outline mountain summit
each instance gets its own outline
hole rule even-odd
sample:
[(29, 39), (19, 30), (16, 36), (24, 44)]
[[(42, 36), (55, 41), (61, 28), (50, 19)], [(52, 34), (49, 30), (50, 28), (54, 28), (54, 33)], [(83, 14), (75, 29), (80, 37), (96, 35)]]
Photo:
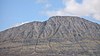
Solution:
[(4, 31), (0, 32), (0, 56), (100, 56), (100, 25), (89, 21), (79, 17), (73, 16), (52, 16), (54, 17), (50, 17), (49, 20), (42, 22), (40, 22), (36, 21), (24, 24), (20, 26), (11, 28)]

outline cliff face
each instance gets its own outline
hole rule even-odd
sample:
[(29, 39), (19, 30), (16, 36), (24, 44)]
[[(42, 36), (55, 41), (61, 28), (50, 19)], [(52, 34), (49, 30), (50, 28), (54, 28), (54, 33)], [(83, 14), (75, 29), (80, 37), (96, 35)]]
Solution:
[(4, 31), (0, 32), (0, 56), (100, 56), (100, 25), (89, 21), (79, 17), (71, 16), (55, 16), (51, 17), (49, 20), (42, 22), (33, 22), (27, 23), (23, 25), (9, 29), (8, 29)]

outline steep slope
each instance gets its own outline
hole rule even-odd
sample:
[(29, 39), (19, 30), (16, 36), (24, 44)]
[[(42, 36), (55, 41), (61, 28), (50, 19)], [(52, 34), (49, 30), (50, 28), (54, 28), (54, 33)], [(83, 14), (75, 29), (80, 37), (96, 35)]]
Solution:
[(71, 16), (55, 16), (51, 17), (49, 20), (42, 22), (33, 22), (27, 23), (23, 25), (9, 29), (8, 29), (4, 31), (0, 32), (0, 56), (100, 56), (100, 25), (89, 21), (79, 17)]

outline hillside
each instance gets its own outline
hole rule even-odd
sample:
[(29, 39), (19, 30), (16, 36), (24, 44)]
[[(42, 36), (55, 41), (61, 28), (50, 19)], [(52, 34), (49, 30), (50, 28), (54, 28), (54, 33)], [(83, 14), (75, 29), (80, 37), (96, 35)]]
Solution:
[(11, 28), (4, 31), (0, 32), (0, 56), (100, 56), (100, 25), (79, 17), (73, 16), (52, 16), (54, 17), (50, 17), (47, 21), (41, 22), (36, 21), (24, 24), (20, 26)]

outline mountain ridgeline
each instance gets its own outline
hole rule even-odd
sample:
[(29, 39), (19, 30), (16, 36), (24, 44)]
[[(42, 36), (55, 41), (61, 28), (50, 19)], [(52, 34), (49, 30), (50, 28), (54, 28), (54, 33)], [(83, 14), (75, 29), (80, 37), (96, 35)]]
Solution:
[(50, 17), (47, 21), (42, 22), (38, 22), (36, 21), (24, 24), (20, 26), (11, 28), (4, 31), (0, 32), (0, 56), (100, 56), (100, 24), (94, 23), (82, 18), (74, 16), (52, 16), (54, 17)]

